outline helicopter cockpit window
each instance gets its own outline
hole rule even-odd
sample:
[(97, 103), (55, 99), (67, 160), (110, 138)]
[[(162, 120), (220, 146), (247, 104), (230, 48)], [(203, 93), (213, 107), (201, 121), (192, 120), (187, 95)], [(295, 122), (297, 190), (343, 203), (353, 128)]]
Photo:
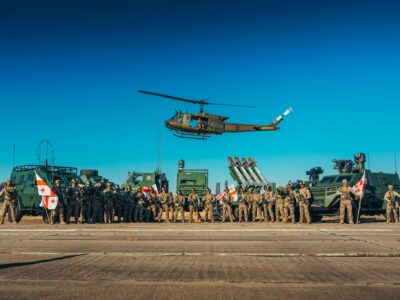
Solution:
[(174, 117), (174, 121), (178, 123), (182, 123), (183, 119), (182, 115), (177, 115)]

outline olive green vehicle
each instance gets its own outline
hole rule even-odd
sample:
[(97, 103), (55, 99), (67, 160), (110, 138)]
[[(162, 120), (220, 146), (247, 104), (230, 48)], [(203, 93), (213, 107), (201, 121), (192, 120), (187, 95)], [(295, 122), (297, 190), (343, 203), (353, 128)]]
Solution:
[(15, 207), (15, 214), (18, 222), (25, 215), (44, 215), (40, 206), (41, 198), (38, 194), (35, 175), (35, 171), (46, 183), (48, 183), (51, 187), (55, 180), (61, 180), (62, 186), (64, 187), (68, 187), (72, 179), (78, 179), (77, 168), (71, 167), (36, 165), (21, 165), (13, 168), (12, 172), (10, 177), (17, 191), (17, 204)]
[(169, 187), (169, 183), (167, 178), (165, 174), (158, 170), (154, 172), (128, 172), (128, 175), (122, 185), (124, 189), (129, 185), (133, 191), (136, 191), (138, 186), (144, 187), (151, 186), (156, 184), (158, 191), (160, 191), (161, 187), (165, 187), (168, 191)]
[[(334, 169), (338, 170), (338, 174), (324, 176), (319, 180), (319, 176), (323, 171), (321, 167), (314, 168), (307, 172), (310, 180), (306, 182), (313, 196), (313, 200), (311, 204), (311, 210), (313, 221), (317, 221), (321, 220), (323, 216), (335, 216), (339, 214), (340, 199), (336, 194), (337, 189), (340, 187), (344, 179), (348, 180), (350, 186), (356, 185), (360, 180), (365, 172), (366, 176), (365, 193), (361, 203), (361, 214), (368, 215), (385, 215), (385, 206), (384, 195), (389, 184), (393, 184), (396, 190), (400, 191), (400, 181), (397, 173), (391, 173), (375, 172), (365, 169), (366, 158), (364, 153), (359, 153), (354, 156), (354, 161), (348, 160), (332, 160), (335, 164)], [(353, 202), (353, 214), (357, 215), (359, 200)]]
[(192, 188), (196, 189), (197, 194), (201, 197), (205, 196), (205, 192), (208, 187), (208, 169), (185, 169), (185, 164), (184, 160), (179, 160), (178, 163), (177, 181), (176, 186), (177, 186), (177, 190), (181, 191), (184, 196), (187, 197), (190, 195)]

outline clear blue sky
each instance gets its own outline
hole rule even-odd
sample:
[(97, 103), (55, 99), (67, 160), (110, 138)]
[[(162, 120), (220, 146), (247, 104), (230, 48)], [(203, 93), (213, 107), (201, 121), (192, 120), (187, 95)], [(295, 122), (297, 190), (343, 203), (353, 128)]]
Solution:
[(281, 124), (282, 131), (267, 133), (228, 134), (214, 137), (207, 142), (176, 139), (167, 129), (162, 127), (162, 167), (175, 187), (177, 160), (185, 158), (187, 167), (209, 168), (212, 188), (217, 180), (223, 182), (229, 178), (226, 161), (227, 155), (254, 156), (269, 179), (281, 183), (305, 177), (305, 170), (315, 166), (322, 166), (330, 172), (332, 158), (350, 158), (358, 151), (370, 152), (372, 170), (394, 171), (393, 153), (399, 150), (400, 50), (400, 3), (391, 1), (117, 1), (102, 1), (2, 2), (0, 12), (0, 120), (2, 128), (0, 143), (0, 180), (8, 177), (11, 169), (13, 143), (17, 148), (16, 164), (36, 163), (36, 146), (44, 138), (51, 140), (55, 147), (56, 164), (99, 169), (102, 175), (121, 183), (129, 170), (153, 170), (156, 166), (158, 128), (174, 113), (174, 109), (196, 111), (197, 107), (136, 93), (139, 88), (195, 99), (211, 97), (212, 101), (257, 105), (256, 110), (218, 107), (209, 107), (208, 111), (230, 116), (233, 122), (269, 123), (290, 104), (295, 112)]

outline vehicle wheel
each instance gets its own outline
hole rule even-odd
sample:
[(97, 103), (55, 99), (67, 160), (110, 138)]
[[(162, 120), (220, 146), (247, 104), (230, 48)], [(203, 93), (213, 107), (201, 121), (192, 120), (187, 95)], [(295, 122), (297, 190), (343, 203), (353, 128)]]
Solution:
[(239, 218), (239, 209), (240, 208), (236, 207), (234, 209), (234, 216), (237, 221)]
[[(16, 222), (20, 222), (20, 221), (22, 218), (22, 213), (19, 207), (18, 203), (17, 202), (16, 205), (14, 207), (14, 213), (16, 220)], [(11, 215), (11, 208), (9, 205), (8, 210), (8, 218), (10, 223), (14, 222), (13, 221)]]
[(98, 170), (84, 169), (85, 170), (80, 170), (80, 175), (83, 176), (83, 175), (97, 177), (98, 175)]

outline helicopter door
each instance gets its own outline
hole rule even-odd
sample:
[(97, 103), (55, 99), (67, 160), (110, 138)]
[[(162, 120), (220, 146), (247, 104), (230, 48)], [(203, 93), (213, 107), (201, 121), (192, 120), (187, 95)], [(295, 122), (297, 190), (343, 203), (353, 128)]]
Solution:
[(185, 115), (184, 114), (183, 121), (182, 125), (187, 127), (191, 126), (191, 116), (189, 115)]

